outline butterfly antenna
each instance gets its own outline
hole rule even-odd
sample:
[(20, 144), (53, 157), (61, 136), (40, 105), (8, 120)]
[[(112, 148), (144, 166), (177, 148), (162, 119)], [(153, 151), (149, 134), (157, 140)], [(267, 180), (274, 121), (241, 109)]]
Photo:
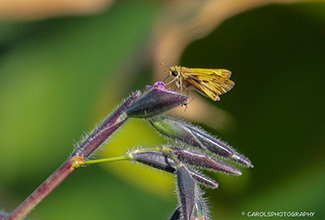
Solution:
[[(170, 75), (168, 73), (168, 75), (163, 81), (164, 83), (166, 79), (167, 80), (168, 79)], [(167, 66), (165, 63), (161, 62), (160, 61), (160, 65)], [(165, 73), (167, 70), (164, 70)], [(167, 83), (170, 84), (170, 83), (171, 82)], [(169, 68), (170, 68), (170, 67), (169, 66)]]
[(164, 83), (166, 79), (169, 78), (170, 75), (166, 75), (168, 76), (163, 80)]
[(162, 62), (160, 62), (160, 65), (167, 66), (170, 70), (171, 67)]

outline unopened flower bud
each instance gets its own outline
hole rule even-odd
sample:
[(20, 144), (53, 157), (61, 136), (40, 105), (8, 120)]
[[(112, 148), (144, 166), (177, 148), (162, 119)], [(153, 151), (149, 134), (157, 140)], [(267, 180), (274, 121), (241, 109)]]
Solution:
[(208, 210), (207, 206), (204, 201), (204, 198), (202, 196), (203, 193), (201, 191), (197, 186), (196, 194), (195, 203), (193, 208), (192, 219), (199, 220), (206, 220), (211, 219), (208, 216)]
[(177, 182), (179, 194), (183, 217), (184, 220), (190, 220), (192, 215), (194, 205), (195, 195), (195, 183), (187, 169), (183, 164), (180, 164), (177, 168)]
[(248, 167), (254, 167), (248, 159), (238, 153), (231, 147), (226, 143), (221, 140), (214, 137), (208, 134), (203, 130), (183, 121), (174, 119), (170, 117), (157, 116), (149, 119), (149, 121), (154, 128), (162, 134), (173, 139), (178, 140), (184, 143), (189, 145), (200, 149), (209, 151), (216, 154), (240, 163)]
[(170, 147), (171, 151), (176, 155), (179, 160), (187, 164), (197, 166), (208, 169), (216, 170), (227, 173), (237, 175), (241, 175), (242, 173), (237, 169), (225, 163), (214, 158), (201, 153), (195, 152), (188, 150), (184, 149), (180, 149), (172, 147)]
[(171, 109), (180, 105), (186, 104), (187, 96), (184, 96), (174, 91), (167, 90), (163, 82), (156, 82), (152, 87), (150, 86), (150, 90), (146, 93), (140, 98), (127, 110), (127, 114), (129, 117), (140, 118), (146, 118), (161, 114)]
[[(129, 157), (133, 159), (133, 160), (152, 167), (171, 173), (176, 173), (176, 165), (175, 163), (170, 156), (170, 155), (164, 153), (160, 151), (149, 151), (135, 150), (129, 153)], [(218, 188), (218, 183), (204, 175), (190, 168), (188, 168), (188, 170), (193, 179), (194, 179), (200, 183), (213, 188)]]

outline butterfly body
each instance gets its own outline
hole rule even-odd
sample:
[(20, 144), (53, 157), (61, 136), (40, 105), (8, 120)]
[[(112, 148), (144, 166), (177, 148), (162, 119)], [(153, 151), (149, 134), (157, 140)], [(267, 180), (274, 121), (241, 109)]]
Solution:
[(229, 79), (231, 75), (231, 71), (224, 69), (212, 69), (194, 68), (190, 68), (179, 66), (172, 66), (169, 70), (169, 74), (175, 78), (170, 82), (176, 82), (176, 86), (182, 88), (188, 89), (193, 88), (199, 92), (215, 101), (220, 100), (219, 95), (227, 92), (232, 89), (235, 84), (232, 80)]

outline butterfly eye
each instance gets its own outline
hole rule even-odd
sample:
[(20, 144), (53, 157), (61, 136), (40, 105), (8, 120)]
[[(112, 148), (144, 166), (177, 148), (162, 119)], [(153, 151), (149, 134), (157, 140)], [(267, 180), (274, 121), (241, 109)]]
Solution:
[(174, 77), (178, 76), (178, 71), (174, 70), (172, 72), (171, 70), (171, 75), (176, 76)]

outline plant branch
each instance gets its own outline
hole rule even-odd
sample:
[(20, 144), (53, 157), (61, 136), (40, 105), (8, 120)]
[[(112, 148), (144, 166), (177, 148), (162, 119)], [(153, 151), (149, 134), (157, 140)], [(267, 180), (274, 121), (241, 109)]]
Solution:
[(78, 167), (75, 165), (80, 163), (79, 161), (82, 157), (81, 158), (73, 157), (74, 158), (69, 158), (51, 175), (28, 197), (5, 219), (8, 220), (12, 220), (21, 219), (25, 216), (41, 201), (51, 192), (65, 179), (74, 171), (75, 167)]
[(23, 218), (40, 202), (51, 192), (65, 179), (75, 170), (73, 169), (80, 167), (84, 163), (85, 159), (93, 153), (103, 142), (125, 122), (128, 118), (126, 112), (127, 109), (136, 101), (140, 94), (140, 92), (137, 92), (132, 95), (126, 100), (107, 118), (84, 140), (67, 160), (51, 175), (29, 196), (5, 219), (8, 220), (19, 220)]
[(107, 158), (92, 160), (85, 161), (84, 165), (85, 163), (85, 165), (89, 164), (93, 164), (107, 162), (114, 162), (118, 161), (129, 160), (130, 158), (130, 157), (126, 155), (124, 156), (109, 158)]

